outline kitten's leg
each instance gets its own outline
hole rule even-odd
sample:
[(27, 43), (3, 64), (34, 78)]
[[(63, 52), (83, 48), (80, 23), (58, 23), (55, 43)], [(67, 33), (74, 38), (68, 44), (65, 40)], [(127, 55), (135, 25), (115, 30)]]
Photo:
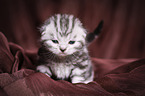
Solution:
[(74, 76), (72, 79), (72, 83), (85, 83), (86, 84), (93, 81), (93, 74), (92, 76), (86, 79), (85, 77), (79, 76)]
[(83, 82), (83, 83), (87, 83), (86, 84), (93, 81), (94, 77), (94, 73), (93, 70), (90, 77), (89, 77), (84, 81)]
[(81, 81), (84, 81), (84, 77), (78, 76), (74, 76), (72, 79), (72, 83), (84, 83)]
[(43, 65), (39, 65), (39, 67), (38, 65), (36, 70), (40, 72), (45, 74), (50, 77), (52, 76), (52, 74), (48, 66)]
[(72, 75), (72, 79), (71, 77), (72, 83), (85, 83), (86, 84), (93, 81), (93, 77), (94, 75), (92, 70), (90, 68), (91, 71), (90, 72), (88, 71), (77, 68), (73, 70)]

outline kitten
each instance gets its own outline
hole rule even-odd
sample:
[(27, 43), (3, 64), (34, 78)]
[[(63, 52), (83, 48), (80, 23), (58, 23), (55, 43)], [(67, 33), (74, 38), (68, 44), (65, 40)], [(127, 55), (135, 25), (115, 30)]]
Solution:
[(41, 31), (42, 36), (41, 37), (41, 45), (42, 45), (38, 52), (39, 58), (39, 63), (40, 63), (37, 67), (37, 71), (44, 73), (48, 76), (56, 80), (66, 80), (73, 83), (88, 83), (94, 80), (93, 79), (94, 74), (87, 48), (87, 43), (86, 39), (90, 38), (92, 35), (88, 37), (87, 38), (87, 33), (86, 29), (82, 26), (82, 24), (79, 19), (76, 18), (72, 15), (62, 14), (58, 14), (56, 15), (51, 17), (47, 20), (45, 22), (40, 31)]

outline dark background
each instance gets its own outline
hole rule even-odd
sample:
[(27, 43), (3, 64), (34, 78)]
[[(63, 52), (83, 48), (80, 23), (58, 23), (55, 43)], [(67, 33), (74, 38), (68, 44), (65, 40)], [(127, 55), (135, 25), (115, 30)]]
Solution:
[(48, 17), (57, 13), (62, 13), (73, 14), (81, 20), (88, 32), (93, 32), (93, 31), (101, 20), (104, 20), (104, 26), (102, 32), (97, 40), (92, 43), (89, 48), (90, 54), (92, 57), (103, 58), (141, 58), (145, 57), (145, 18), (145, 0), (0, 0), (0, 31), (5, 34), (9, 42), (13, 42), (23, 47), (26, 51), (37, 52), (39, 45), (38, 41), (40, 36), (38, 28)]

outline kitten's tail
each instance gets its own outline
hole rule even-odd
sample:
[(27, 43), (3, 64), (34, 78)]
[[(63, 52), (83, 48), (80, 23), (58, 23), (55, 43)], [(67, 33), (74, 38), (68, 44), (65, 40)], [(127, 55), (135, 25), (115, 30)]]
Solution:
[(99, 35), (102, 29), (104, 21), (102, 20), (101, 20), (98, 26), (94, 31), (95, 32), (92, 32), (88, 34), (87, 35), (86, 40), (89, 44), (90, 43), (95, 39), (95, 37)]

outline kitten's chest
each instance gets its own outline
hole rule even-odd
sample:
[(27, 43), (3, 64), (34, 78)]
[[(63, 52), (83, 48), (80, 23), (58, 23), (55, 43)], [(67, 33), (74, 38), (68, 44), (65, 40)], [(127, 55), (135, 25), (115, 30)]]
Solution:
[(55, 76), (57, 76), (57, 78), (62, 79), (64, 79), (70, 77), (71, 73), (71, 71), (73, 68), (73, 66), (64, 64), (62, 63), (58, 63), (60, 64), (56, 64), (52, 66), (51, 67)]

